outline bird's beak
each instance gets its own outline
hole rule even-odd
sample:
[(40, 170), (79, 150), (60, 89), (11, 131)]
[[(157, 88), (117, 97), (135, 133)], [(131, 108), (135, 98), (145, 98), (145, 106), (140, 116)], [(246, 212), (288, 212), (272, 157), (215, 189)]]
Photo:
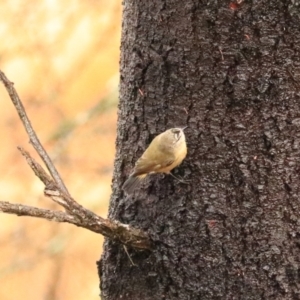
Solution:
[(180, 129), (184, 130), (183, 131), (187, 128), (189, 127), (187, 126), (184, 127)]

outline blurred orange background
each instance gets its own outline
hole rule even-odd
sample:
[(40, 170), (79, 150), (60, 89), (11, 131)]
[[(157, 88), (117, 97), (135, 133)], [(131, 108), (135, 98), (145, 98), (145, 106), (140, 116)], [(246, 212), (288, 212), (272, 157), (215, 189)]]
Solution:
[[(121, 20), (121, 2), (113, 0), (84, 1), (74, 0), (65, 1), (45, 0), (11, 0), (1, 3), (0, 22), (0, 68), (14, 84), (35, 130), (44, 146), (53, 160), (71, 194), (80, 204), (102, 216), (106, 217), (109, 198), (115, 148), (116, 122), (116, 109), (118, 98), (118, 73)], [(96, 261), (100, 258), (103, 240), (102, 236), (68, 224), (59, 224), (39, 219), (0, 214), (0, 300), (32, 299), (63, 300), (99, 299), (99, 280), (97, 272)], [(43, 185), (34, 175), (16, 147), (21, 146), (27, 150), (40, 162), (31, 145), (5, 89), (0, 81), (0, 200), (46, 208), (61, 209), (58, 205), (43, 196)]]

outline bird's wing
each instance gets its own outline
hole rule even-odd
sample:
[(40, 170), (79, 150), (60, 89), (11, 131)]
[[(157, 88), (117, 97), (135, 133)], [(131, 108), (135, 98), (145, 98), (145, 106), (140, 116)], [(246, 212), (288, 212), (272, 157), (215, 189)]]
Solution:
[(146, 158), (141, 157), (136, 163), (135, 167), (134, 172), (133, 174), (136, 176), (143, 174), (147, 174), (153, 172), (158, 172), (162, 169), (164, 169), (174, 163), (174, 159), (169, 159), (165, 161), (162, 162), (157, 160), (148, 161)]
[(138, 160), (136, 163), (133, 174), (136, 176), (153, 172), (158, 172), (161, 170), (174, 163), (175, 159), (175, 158), (172, 152), (168, 151), (167, 147), (158, 147), (156, 146), (161, 144), (158, 140), (159, 139), (161, 135), (158, 135), (151, 143), (144, 153), (143, 154)]

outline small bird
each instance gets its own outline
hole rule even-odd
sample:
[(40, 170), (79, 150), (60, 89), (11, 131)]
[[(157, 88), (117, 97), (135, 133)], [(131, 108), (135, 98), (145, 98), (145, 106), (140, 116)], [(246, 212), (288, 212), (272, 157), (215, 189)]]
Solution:
[(171, 174), (170, 171), (180, 164), (186, 156), (187, 152), (187, 147), (185, 139), (184, 131), (187, 127), (182, 128), (172, 128), (167, 130), (155, 137), (143, 154), (138, 160), (135, 165), (133, 172), (125, 182), (122, 187), (122, 188), (128, 195), (132, 194), (135, 188), (137, 188), (141, 180), (149, 174), (154, 173), (162, 173)]

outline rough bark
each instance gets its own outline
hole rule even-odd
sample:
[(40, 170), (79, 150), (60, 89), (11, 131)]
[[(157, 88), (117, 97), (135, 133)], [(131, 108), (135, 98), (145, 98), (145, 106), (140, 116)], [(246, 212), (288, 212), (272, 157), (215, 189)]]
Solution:
[[(135, 265), (131, 263), (122, 245), (107, 240), (100, 266), (102, 298), (106, 300), (125, 299), (192, 299), (300, 299), (300, 198), (299, 194), (300, 118), (300, 11), (298, 1), (261, 0), (229, 2), (225, 1), (160, 0), (148, 1), (124, 0), (120, 96), (117, 147), (110, 217), (146, 231), (154, 242), (154, 250), (149, 252), (127, 249)], [(187, 185), (180, 183), (170, 176), (153, 175), (133, 198), (126, 199), (120, 188), (138, 158), (154, 136), (168, 128), (187, 124), (188, 157), (176, 172), (190, 181)]]

